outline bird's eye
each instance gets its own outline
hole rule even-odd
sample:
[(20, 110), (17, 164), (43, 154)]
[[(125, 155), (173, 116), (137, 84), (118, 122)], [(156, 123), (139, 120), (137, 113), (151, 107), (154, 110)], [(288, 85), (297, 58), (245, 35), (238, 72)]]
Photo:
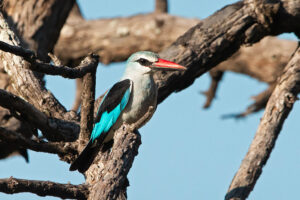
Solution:
[(136, 61), (137, 62), (142, 65), (145, 66), (150, 66), (152, 63), (149, 61), (143, 58), (141, 58)]

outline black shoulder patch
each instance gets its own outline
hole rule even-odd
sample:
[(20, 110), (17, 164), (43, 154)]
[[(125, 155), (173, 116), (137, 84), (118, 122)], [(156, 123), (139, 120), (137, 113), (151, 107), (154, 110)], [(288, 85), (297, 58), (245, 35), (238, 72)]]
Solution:
[(106, 112), (111, 112), (121, 101), (124, 95), (128, 88), (130, 88), (131, 84), (131, 82), (129, 79), (125, 79), (113, 85), (113, 86), (107, 93), (104, 97), (100, 106), (99, 107), (97, 115), (95, 119), (95, 123), (99, 122), (101, 118), (103, 112), (108, 111)]

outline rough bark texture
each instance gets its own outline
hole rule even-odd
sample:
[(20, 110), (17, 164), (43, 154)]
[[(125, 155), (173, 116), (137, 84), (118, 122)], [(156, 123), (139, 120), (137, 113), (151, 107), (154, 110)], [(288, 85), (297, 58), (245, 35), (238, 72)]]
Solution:
[(83, 89), (82, 94), (81, 119), (80, 127), (81, 127), (80, 133), (79, 140), (88, 141), (91, 131), (92, 133), (94, 118), (93, 119), (94, 110), (95, 94), (96, 74), (96, 69), (95, 71), (87, 74), (83, 77)]
[(205, 108), (209, 108), (215, 96), (216, 91), (224, 72), (229, 71), (249, 76), (258, 80), (266, 83), (271, 86), (265, 91), (254, 97), (253, 96), (254, 103), (249, 106), (244, 112), (238, 114), (226, 115), (226, 117), (244, 117), (250, 114), (258, 111), (264, 108), (272, 91), (273, 91), (276, 80), (281, 75), (284, 68), (288, 62), (292, 54), (295, 50), (297, 46), (297, 42), (295, 41), (279, 39), (275, 37), (264, 37), (260, 42), (255, 44), (251, 46), (242, 46), (239, 51), (232, 55), (229, 59), (222, 62), (214, 68), (210, 70), (211, 82), (211, 86), (206, 92), (202, 92), (207, 96), (206, 102), (204, 106)]
[[(144, 50), (150, 50), (157, 52), (165, 48), (179, 36), (199, 21), (195, 19), (186, 19), (168, 15), (166, 14), (157, 14), (155, 13), (142, 15), (138, 15), (126, 18), (101, 19), (95, 20), (85, 20), (78, 16), (78, 11), (77, 14), (72, 13), (72, 14), (63, 28), (57, 44), (55, 47), (55, 54), (65, 63), (74, 62), (80, 60), (88, 53), (92, 52), (97, 53), (100, 57), (100, 61), (106, 64), (113, 62), (126, 60), (133, 52)], [(81, 42), (83, 38), (90, 38), (83, 43)]]
[(52, 196), (59, 197), (63, 199), (70, 198), (75, 199), (85, 199), (88, 195), (88, 189), (86, 186), (82, 185), (63, 184), (47, 181), (26, 180), (22, 179), (18, 179), (11, 177), (7, 179), (0, 179), (0, 191), (9, 194), (11, 194), (23, 192), (29, 192), (34, 193), (40, 196), (48, 196), (46, 195)]
[[(246, 0), (226, 7), (222, 9), (192, 28), (179, 38), (169, 47), (160, 53), (161, 57), (189, 67), (185, 72), (164, 72), (156, 74), (156, 81), (159, 86), (159, 102), (161, 102), (173, 92), (179, 91), (189, 86), (197, 78), (235, 53), (241, 45), (255, 43), (267, 35), (274, 35), (284, 32), (294, 32), (299, 35), (300, 2), (284, 0), (280, 1), (254, 0)], [(152, 50), (164, 48), (165, 43), (153, 42), (154, 40), (161, 41), (166, 40), (171, 41), (173, 29), (166, 29), (169, 25), (169, 21), (178, 23), (181, 19), (163, 14), (150, 14), (131, 17), (127, 19), (122, 18), (92, 21), (85, 21), (79, 16), (70, 19), (62, 32), (65, 38), (61, 38), (66, 43), (60, 47), (68, 45), (74, 50), (67, 54), (67, 50), (61, 51), (60, 56), (67, 59), (77, 59), (83, 57), (87, 49), (97, 50), (98, 54), (103, 57), (102, 63), (125, 59), (132, 51), (143, 50), (146, 40), (152, 43), (144, 48), (151, 46)], [(114, 143), (111, 150), (99, 153), (90, 167), (85, 173), (86, 183), (90, 185), (88, 199), (126, 199), (126, 188), (128, 184), (127, 175), (131, 167), (141, 142), (139, 134), (133, 132), (135, 126), (124, 125), (115, 134)], [(75, 112), (68, 113), (65, 109), (34, 75), (28, 64), (23, 58), (1, 51), (0, 53), (1, 59), (0, 64), (10, 77), (11, 84), (19, 96), (43, 113), (47, 118), (54, 117), (68, 121), (78, 121), (78, 116)], [(70, 150), (68, 156), (62, 156), (65, 149), (55, 143), (47, 143), (48, 149), (37, 144), (37, 142), (23, 137), (19, 137), (17, 133), (8, 131), (0, 128), (0, 136), (6, 140), (20, 143), (23, 148), (32, 145), (31, 149), (58, 152), (62, 159), (68, 162), (74, 160), (79, 140), (71, 143), (64, 143)], [(20, 46), (21, 42), (7, 24), (4, 18), (0, 16), (0, 40), (12, 45)], [(95, 34), (99, 28), (99, 26), (104, 34), (98, 39), (104, 42), (97, 46), (83, 42), (82, 38), (96, 38), (91, 34), (81, 30), (86, 28)], [(283, 98), (284, 110), (274, 109), (270, 112), (285, 112), (287, 106), (291, 106), (296, 97), (290, 94)], [(82, 118), (82, 123), (87, 126), (82, 126), (82, 137), (86, 138), (89, 127), (87, 119)], [(77, 138), (79, 130), (77, 125), (69, 126), (69, 131)], [(134, 44), (127, 49), (119, 45), (128, 40), (134, 39)], [(91, 93), (83, 96), (85, 105), (92, 97), (92, 88), (86, 84)], [(19, 190), (33, 192), (32, 188), (28, 186)], [(5, 179), (3, 189), (11, 183)], [(74, 48), (72, 45), (74, 40), (80, 41)], [(141, 30), (137, 29), (142, 21), (144, 26)], [(91, 113), (92, 108), (88, 106), (87, 113)], [(116, 55), (111, 55), (111, 51), (116, 51)], [(157, 39), (158, 35), (166, 38)], [(100, 97), (95, 105), (99, 105)], [(144, 31), (151, 32), (149, 36)], [(73, 39), (68, 41), (68, 35)], [(248, 190), (243, 190), (245, 196)], [(280, 121), (277, 126), (281, 128)], [(182, 23), (188, 24), (183, 19)], [(114, 47), (109, 50), (108, 46)], [(282, 113), (275, 116), (280, 117)], [(282, 119), (287, 115), (283, 114)], [(52, 3), (56, 1), (46, 1)], [(143, 34), (147, 35), (144, 39)], [(279, 105), (278, 109), (283, 108)], [(135, 19), (142, 20), (139, 22)]]
[(189, 30), (168, 48), (160, 53), (161, 57), (174, 61), (189, 68), (183, 73), (174, 72), (168, 73), (161, 72), (157, 73), (157, 82), (159, 85), (159, 93), (158, 102), (162, 101), (173, 92), (182, 90), (192, 84), (195, 79), (230, 56), (238, 50), (241, 45), (255, 43), (267, 35), (273, 35), (285, 32), (299, 32), (299, 26), (296, 25), (298, 19), (300, 21), (299, 2), (293, 1), (270, 2), (261, 0), (257, 1), (247, 0), (225, 7)]
[(18, 33), (18, 36), (22, 38), (22, 47), (29, 48), (37, 52), (38, 55), (47, 61), (47, 54), (52, 51), (55, 44), (59, 36), (60, 31), (65, 22), (68, 15), (76, 0), (67, 0), (63, 1), (57, 0), (47, 0), (49, 1), (41, 0), (3, 0), (3, 10), (5, 10), (11, 21), (14, 25)]
[[(47, 117), (54, 117), (60, 119), (68, 120), (76, 118), (73, 113), (67, 113), (65, 109), (56, 99), (52, 94), (52, 93), (44, 88), (39, 80), (34, 75), (32, 71), (27, 68), (28, 63), (22, 58), (18, 56), (5, 52), (1, 51), (0, 55), (3, 59), (1, 60), (0, 64), (10, 77), (10, 83), (17, 95), (21, 97), (27, 101), (40, 111), (46, 114)], [(9, 27), (2, 15), (0, 15), (0, 40), (9, 44), (17, 46), (20, 44), (18, 39)], [(70, 135), (78, 132), (78, 126), (69, 126), (67, 131), (71, 131)], [(56, 136), (60, 136), (57, 133)]]
[(293, 107), (294, 104), (300, 91), (300, 49), (298, 49), (284, 70), (284, 72), (278, 81), (276, 86), (267, 104), (264, 114), (252, 143), (249, 148), (248, 152), (244, 159), (229, 188), (225, 199), (246, 199), (253, 188), (262, 171), (263, 166), (265, 165), (274, 147), (277, 138), (280, 132), (284, 122)]
[[(114, 61), (123, 61), (133, 52), (143, 50), (160, 51), (173, 42), (180, 35), (186, 30), (201, 20), (193, 20), (165, 15), (164, 23), (159, 28), (162, 33), (170, 32), (173, 34), (169, 34), (166, 40), (163, 33), (161, 37), (151, 37), (151, 32), (147, 31), (147, 26), (143, 26), (145, 17), (138, 15), (133, 17), (118, 19), (111, 19), (103, 20), (103, 19), (88, 21), (84, 20), (77, 5), (75, 5), (64, 28), (71, 31), (62, 32), (60, 39), (56, 47), (56, 53), (65, 63), (76, 64), (80, 58), (91, 51), (95, 51), (102, 56), (102, 62), (108, 63)], [(244, 46), (226, 61), (222, 62), (214, 68), (212, 74), (216, 74), (216, 71), (231, 71), (247, 75), (269, 84), (275, 81), (288, 61), (290, 56), (296, 47), (296, 42), (278, 39), (274, 37), (267, 37), (257, 44)], [(205, 107), (209, 107), (219, 82), (212, 81), (211, 92), (205, 92), (208, 98)], [(77, 110), (80, 104), (81, 82), (77, 80), (77, 87), (73, 110)], [(116, 32), (116, 28), (120, 26), (125, 27), (129, 30), (129, 35), (118, 37), (114, 34), (105, 34), (109, 32)], [(90, 38), (91, 43), (85, 43), (85, 48), (81, 48), (80, 39), (85, 35)], [(108, 45), (102, 45), (104, 40), (111, 42), (107, 43), (111, 45), (116, 38), (120, 38), (116, 40), (120, 45), (116, 49)], [(137, 41), (136, 35), (141, 32), (143, 37), (143, 44), (136, 45)], [(150, 21), (160, 17), (160, 15), (152, 14), (146, 17)], [(93, 26), (93, 22), (98, 23), (105, 27), (106, 33), (99, 26)], [(136, 24), (140, 25), (136, 34), (135, 30)], [(156, 5), (166, 1), (157, 0)], [(116, 26), (109, 25), (118, 21)], [(132, 50), (128, 51), (128, 47), (133, 46)], [(85, 27), (78, 32), (79, 27)], [(171, 29), (168, 27), (177, 27)]]
[(127, 196), (126, 194), (126, 190), (129, 185), (127, 178), (127, 175), (132, 165), (134, 158), (138, 153), (138, 149), (141, 142), (141, 138), (138, 132), (134, 133), (130, 127), (125, 125), (118, 130), (115, 134), (113, 148), (109, 151), (99, 153), (94, 162), (90, 167), (85, 173), (86, 183), (92, 185), (90, 192), (89, 199), (96, 199), (100, 200), (113, 199), (125, 200)]

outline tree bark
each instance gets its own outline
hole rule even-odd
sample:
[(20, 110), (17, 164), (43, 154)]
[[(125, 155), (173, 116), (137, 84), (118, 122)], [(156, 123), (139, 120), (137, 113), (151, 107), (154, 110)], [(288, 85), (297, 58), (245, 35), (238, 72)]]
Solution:
[[(100, 61), (105, 64), (112, 62), (125, 61), (133, 52), (144, 50), (150, 50), (156, 52), (160, 51), (168, 46), (178, 37), (195, 24), (200, 21), (196, 19), (186, 19), (165, 14), (154, 13), (142, 15), (138, 15), (126, 18), (99, 19), (97, 20), (85, 20), (80, 16), (80, 12), (76, 10), (71, 14), (63, 28), (57, 44), (55, 47), (55, 53), (64, 63), (75, 62), (82, 59), (88, 53), (92, 52), (97, 53), (100, 57)], [(82, 42), (82, 38), (90, 38), (83, 43)]]
[(246, 199), (251, 191), (253, 190), (255, 184), (262, 172), (262, 169), (266, 163), (273, 149), (284, 122), (292, 109), (295, 102), (300, 91), (300, 49), (298, 48), (293, 57), (285, 68), (284, 72), (278, 81), (276, 86), (269, 100), (255, 136), (244, 159), (229, 188), (225, 199), (230, 199), (235, 200), (242, 199)]

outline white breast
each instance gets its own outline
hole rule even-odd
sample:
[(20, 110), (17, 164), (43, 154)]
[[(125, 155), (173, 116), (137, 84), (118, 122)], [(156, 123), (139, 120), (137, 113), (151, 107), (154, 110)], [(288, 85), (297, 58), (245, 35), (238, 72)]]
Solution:
[[(137, 121), (147, 113), (150, 106), (152, 106), (156, 109), (157, 99), (157, 90), (156, 85), (152, 77), (153, 76), (149, 74), (145, 74), (145, 75), (132, 78), (133, 84), (132, 89), (131, 96), (127, 105), (123, 112), (121, 117), (123, 122), (125, 122), (129, 124), (135, 123)], [(146, 123), (151, 117), (153, 113), (152, 112), (150, 116), (142, 125)]]

